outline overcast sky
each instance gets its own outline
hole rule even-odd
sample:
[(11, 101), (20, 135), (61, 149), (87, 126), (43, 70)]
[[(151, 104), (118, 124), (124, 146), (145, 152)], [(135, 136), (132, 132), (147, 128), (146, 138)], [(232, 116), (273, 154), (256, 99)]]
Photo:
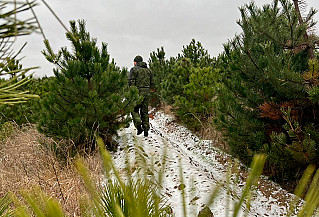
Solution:
[[(87, 27), (92, 37), (97, 38), (99, 46), (102, 42), (107, 42), (109, 52), (112, 58), (114, 58), (118, 66), (131, 68), (132, 66), (134, 57), (138, 54), (143, 56), (144, 60), (148, 61), (149, 53), (164, 45), (167, 57), (176, 56), (181, 50), (183, 45), (187, 45), (194, 38), (202, 43), (212, 56), (217, 56), (223, 49), (222, 45), (229, 39), (233, 37), (236, 33), (240, 33), (240, 29), (236, 22), (240, 17), (238, 8), (250, 0), (129, 0), (46, 0), (67, 27), (69, 27), (69, 20), (75, 20), (82, 19), (86, 20)], [(39, 76), (47, 75), (51, 77), (53, 65), (47, 62), (41, 52), (44, 48), (42, 35), (36, 34), (19, 39), (20, 43), (27, 41), (28, 43), (21, 56), (25, 56), (22, 62), (24, 67), (35, 66), (39, 66), (42, 68), (36, 70), (36, 75)], [(55, 52), (63, 46), (68, 46), (69, 44), (65, 37), (65, 31), (45, 6), (38, 0), (39, 5), (35, 7), (35, 11), (39, 19), (43, 29)], [(319, 0), (307, 0), (307, 5), (319, 9)], [(255, 0), (257, 6), (273, 2), (268, 0)], [(319, 21), (319, 16), (317, 13), (315, 21)], [(317, 34), (319, 28), (317, 24)]]

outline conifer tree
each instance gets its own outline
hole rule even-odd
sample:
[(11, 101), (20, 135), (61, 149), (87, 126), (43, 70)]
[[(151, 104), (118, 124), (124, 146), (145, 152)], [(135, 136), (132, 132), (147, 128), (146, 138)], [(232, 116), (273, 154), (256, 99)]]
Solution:
[(190, 59), (186, 58), (179, 58), (172, 68), (172, 70), (162, 82), (161, 85), (161, 95), (165, 102), (170, 105), (173, 105), (175, 101), (174, 98), (175, 97), (183, 94), (183, 87), (189, 83), (189, 78), (191, 74), (191, 71), (192, 67)]
[[(27, 102), (10, 105), (0, 105), (0, 124), (10, 121), (12, 121), (19, 125), (32, 123), (33, 124), (38, 124), (41, 108), (40, 101), (43, 95), (47, 92), (45, 83), (49, 81), (53, 77), (47, 78), (49, 77), (44, 77), (40, 78), (31, 78), (29, 82), (17, 90), (22, 92), (28, 90), (31, 94), (39, 96), (38, 98), (29, 99)], [(0, 81), (1, 86), (2, 81)]]
[(173, 67), (175, 63), (176, 62), (174, 56), (169, 59), (165, 59), (165, 52), (163, 47), (159, 48), (161, 49), (158, 48), (156, 52), (154, 50), (150, 55), (149, 66), (153, 73), (153, 79), (155, 86), (155, 91), (151, 93), (151, 100), (150, 104), (155, 107), (159, 107), (164, 100), (162, 96), (161, 95), (162, 88), (161, 84), (171, 72)]
[(151, 54), (150, 65), (154, 73), (156, 83), (159, 88), (159, 95), (162, 101), (172, 106), (174, 111), (178, 118), (192, 130), (199, 130), (202, 126), (203, 122), (206, 122), (208, 117), (211, 117), (213, 113), (212, 106), (212, 102), (216, 92), (216, 83), (218, 79), (218, 70), (215, 69), (216, 61), (210, 57), (207, 51), (198, 40), (192, 39), (189, 45), (183, 46), (182, 52), (177, 55), (177, 57), (172, 57), (168, 60), (165, 59), (165, 53), (163, 48), (159, 49)]
[(71, 43), (72, 49), (71, 53), (65, 46), (56, 54), (53, 52), (48, 42), (46, 42), (46, 51), (42, 51), (48, 61), (56, 64), (58, 68), (54, 69), (55, 78), (50, 81), (48, 85), (49, 91), (44, 97), (42, 103), (44, 108), (40, 125), (40, 130), (51, 136), (70, 139), (78, 146), (86, 145), (91, 143), (95, 135), (99, 134), (109, 146), (112, 144), (112, 137), (120, 127), (126, 126), (130, 120), (127, 115), (131, 112), (139, 99), (137, 89), (128, 87), (126, 70), (122, 70), (115, 65), (114, 60), (110, 61), (110, 57), (107, 50), (107, 45), (103, 42), (101, 48), (97, 48), (96, 39), (91, 38), (86, 29), (84, 21), (78, 21), (78, 26), (75, 21), (70, 21), (71, 31), (66, 33), (66, 37)]
[(186, 58), (190, 59), (190, 63), (191, 62), (193, 67), (206, 67), (213, 66), (214, 62), (214, 61), (210, 56), (207, 51), (200, 42), (195, 40), (196, 39), (192, 39), (189, 45), (183, 46), (182, 53), (179, 53), (177, 57), (177, 59)]
[[(155, 68), (154, 73), (155, 77), (159, 70), (162, 77), (160, 83), (161, 96), (163, 100), (167, 103), (171, 105), (174, 103), (174, 97), (183, 94), (183, 86), (189, 84), (189, 77), (191, 74), (192, 67), (198, 68), (209, 67), (214, 65), (215, 61), (211, 58), (206, 49), (202, 45), (199, 41), (192, 39), (189, 45), (183, 46), (182, 52), (178, 54), (176, 58), (170, 58), (170, 60), (165, 62), (159, 59), (158, 62), (165, 63), (164, 66)], [(165, 53), (162, 48), (161, 52), (158, 49), (158, 54)], [(152, 58), (152, 63), (154, 63), (156, 58)]]
[(265, 5), (260, 9), (253, 3), (247, 4), (240, 9), (241, 19), (238, 23), (241, 27), (243, 32), (224, 46), (224, 52), (219, 58), (223, 79), (223, 84), (219, 89), (219, 95), (216, 105), (217, 116), (215, 122), (226, 138), (234, 154), (246, 162), (249, 162), (254, 153), (265, 152), (269, 155), (269, 166), (275, 166), (273, 176), (278, 178), (293, 177), (297, 174), (298, 169), (302, 169), (310, 163), (316, 163), (313, 157), (307, 157), (311, 151), (318, 158), (317, 152), (312, 151), (318, 149), (318, 122), (318, 103), (311, 100), (309, 91), (317, 86), (317, 80), (316, 73), (308, 73), (310, 69), (308, 50), (313, 48), (318, 38), (314, 35), (305, 38), (308, 29), (314, 26), (313, 17), (316, 11), (312, 8), (306, 22), (298, 23), (298, 15), (293, 4), (287, 0), (274, 0), (272, 4)]
[(192, 66), (191, 70), (191, 74), (189, 78), (189, 83), (183, 86), (183, 94), (174, 96), (174, 110), (177, 117), (181, 120), (191, 129), (198, 132), (210, 118), (214, 115), (213, 102), (216, 95), (216, 91), (218, 87), (219, 75), (219, 70), (211, 67), (196, 68)]

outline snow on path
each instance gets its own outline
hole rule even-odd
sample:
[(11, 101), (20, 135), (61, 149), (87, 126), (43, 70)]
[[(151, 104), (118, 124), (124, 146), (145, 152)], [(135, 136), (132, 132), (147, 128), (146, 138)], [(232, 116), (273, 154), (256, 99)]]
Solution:
[[(163, 148), (167, 144), (167, 159), (162, 190), (173, 210), (176, 217), (183, 216), (182, 211), (182, 202), (181, 192), (178, 188), (180, 184), (180, 165), (179, 160), (180, 158), (183, 171), (188, 212), (189, 216), (196, 216), (207, 202), (207, 198), (214, 187), (220, 182), (223, 186), (218, 197), (214, 201), (210, 208), (215, 217), (221, 216), (225, 216), (226, 212), (225, 205), (228, 197), (232, 201), (237, 201), (241, 191), (245, 184), (240, 178), (236, 181), (228, 188), (232, 196), (227, 196), (225, 184), (229, 166), (228, 160), (232, 157), (213, 147), (212, 142), (207, 140), (201, 140), (184, 127), (175, 123), (174, 118), (162, 112), (156, 112), (154, 119), (150, 119), (151, 129), (149, 133), (149, 137), (143, 137), (143, 134), (136, 137), (136, 130), (132, 123), (129, 127), (119, 131), (119, 137), (120, 149), (124, 149), (124, 146), (133, 147), (137, 143), (142, 145), (148, 163), (155, 162), (155, 171), (159, 171), (161, 167)], [(259, 187), (252, 200), (250, 210), (248, 216), (285, 216), (291, 195), (275, 184), (262, 178), (259, 184)], [(116, 166), (120, 171), (125, 169), (125, 156), (124, 151), (118, 151), (113, 155)], [(136, 158), (136, 154), (133, 148), (130, 148), (129, 156), (132, 162)], [(243, 207), (242, 211), (247, 208)], [(236, 179), (233, 175), (232, 178)]]

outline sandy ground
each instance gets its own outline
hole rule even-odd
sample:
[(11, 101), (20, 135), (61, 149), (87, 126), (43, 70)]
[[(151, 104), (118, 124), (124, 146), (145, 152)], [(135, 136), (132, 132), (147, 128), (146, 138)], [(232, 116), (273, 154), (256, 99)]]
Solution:
[[(234, 203), (238, 202), (238, 199), (245, 185), (246, 169), (239, 169), (239, 174), (230, 171), (230, 167), (237, 168), (242, 168), (244, 167), (234, 160), (230, 161), (231, 157), (214, 147), (211, 140), (201, 140), (184, 127), (177, 124), (173, 117), (158, 111), (150, 121), (151, 128), (148, 138), (142, 135), (136, 136), (136, 130), (132, 123), (129, 128), (122, 129), (119, 133), (119, 141), (120, 145), (119, 149), (129, 148), (129, 155), (133, 165), (139, 155), (137, 150), (142, 150), (142, 156), (149, 165), (154, 164), (154, 169), (158, 172), (162, 166), (163, 152), (165, 145), (167, 146), (167, 154), (162, 193), (164, 194), (172, 208), (176, 217), (183, 216), (182, 211), (182, 199), (180, 187), (181, 187), (180, 168), (182, 168), (185, 187), (187, 210), (188, 216), (196, 216), (207, 202), (208, 198), (215, 187), (219, 184), (222, 186), (219, 195), (209, 207), (215, 216), (231, 216)], [(262, 177), (257, 188), (253, 194), (250, 210), (245, 206), (242, 207), (241, 214), (248, 210), (248, 216), (285, 216), (289, 202), (292, 196), (275, 183), (269, 181)], [(125, 166), (125, 151), (119, 151), (114, 154), (114, 160), (116, 165), (120, 170), (124, 170)], [(227, 184), (227, 174), (231, 177), (230, 185)], [(143, 148), (132, 148), (137, 144)], [(230, 204), (227, 210), (227, 204)]]

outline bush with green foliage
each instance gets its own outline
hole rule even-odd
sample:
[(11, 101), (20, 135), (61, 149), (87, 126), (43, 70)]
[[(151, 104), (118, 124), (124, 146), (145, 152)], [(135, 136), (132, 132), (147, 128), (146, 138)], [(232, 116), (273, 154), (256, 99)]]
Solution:
[(200, 130), (207, 121), (214, 115), (213, 102), (216, 97), (217, 87), (218, 89), (219, 70), (211, 67), (198, 68), (192, 67), (191, 70), (191, 74), (189, 77), (189, 83), (183, 86), (183, 94), (177, 95), (174, 98), (174, 111), (178, 118), (184, 122), (189, 128), (196, 131)]
[(176, 59), (188, 58), (190, 61), (193, 67), (199, 68), (205, 67), (214, 66), (215, 62), (215, 60), (211, 58), (208, 52), (199, 41), (197, 41), (194, 39), (192, 39), (190, 43), (188, 44), (189, 45), (183, 46), (182, 52), (177, 55)]
[(176, 61), (172, 56), (169, 60), (165, 59), (165, 52), (163, 47), (160, 48), (162, 49), (157, 49), (157, 52), (153, 51), (150, 55), (149, 66), (153, 73), (153, 79), (155, 86), (155, 91), (151, 92), (150, 105), (154, 107), (159, 107), (164, 101), (163, 97), (161, 96), (162, 88), (161, 84), (166, 78), (170, 73), (172, 71)]
[[(213, 66), (214, 60), (210, 58), (207, 50), (205, 50), (200, 42), (196, 42), (193, 38), (189, 45), (183, 47), (182, 51), (177, 57), (170, 60), (171, 70), (165, 77), (161, 82), (161, 95), (165, 102), (171, 105), (175, 103), (174, 97), (179, 95), (183, 95), (184, 90), (184, 86), (188, 84), (193, 66), (195, 68), (200, 68)], [(175, 64), (171, 63), (175, 60)], [(156, 72), (153, 73), (156, 74)]]
[(47, 92), (46, 87), (47, 87), (46, 82), (52, 78), (45, 77), (41, 78), (30, 78), (30, 80), (27, 84), (17, 90), (22, 91), (26, 91), (26, 90), (30, 91), (30, 94), (38, 95), (40, 98), (36, 98), (30, 99), (24, 103), (15, 104), (11, 105), (0, 105), (0, 124), (2, 124), (9, 121), (14, 122), (18, 125), (27, 124), (27, 123), (36, 124), (38, 123), (41, 110), (41, 98)]
[(217, 127), (223, 134), (231, 148), (233, 154), (248, 164), (254, 154), (262, 152), (269, 154), (268, 168), (272, 171), (269, 175), (278, 180), (296, 179), (309, 163), (318, 164), (318, 158), (319, 118), (318, 104), (315, 100), (318, 82), (317, 67), (312, 61), (313, 51), (313, 46), (318, 37), (311, 35), (307, 35), (307, 30), (315, 25), (312, 20), (315, 10), (311, 9), (309, 15), (303, 23), (298, 20), (298, 15), (293, 4), (287, 0), (274, 0), (272, 4), (268, 4), (259, 9), (254, 3), (247, 4), (240, 9), (241, 19), (238, 23), (241, 27), (243, 32), (224, 45), (224, 51), (219, 60), (222, 76), (222, 85), (218, 91), (218, 98), (215, 105), (217, 114), (215, 121)]
[(175, 101), (174, 98), (175, 97), (183, 94), (183, 87), (189, 83), (189, 78), (191, 74), (192, 65), (191, 64), (190, 59), (184, 58), (182, 58), (177, 60), (172, 69), (172, 70), (167, 76), (161, 83), (161, 96), (164, 100), (164, 102), (170, 105), (173, 105)]
[(29, 18), (25, 17), (22, 20), (21, 13), (31, 10), (35, 6), (34, 2), (30, 3), (25, 3), (13, 1), (8, 1), (6, 2), (0, 2), (0, 18), (1, 22), (0, 43), (0, 78), (0, 126), (1, 134), (7, 130), (7, 126), (11, 124), (9, 123), (3, 126), (3, 124), (14, 119), (21, 119), (22, 113), (20, 108), (26, 106), (21, 104), (26, 102), (29, 100), (38, 100), (38, 95), (29, 92), (29, 91), (26, 87), (31, 80), (30, 76), (26, 76), (29, 71), (35, 68), (23, 68), (19, 61), (17, 56), (20, 54), (24, 46), (16, 53), (12, 48), (18, 36), (28, 35), (35, 31), (37, 27), (34, 22), (34, 17)]
[(4, 78), (0, 84), (0, 105), (12, 105), (24, 102), (31, 98), (36, 98), (39, 96), (31, 94), (27, 91), (22, 91), (18, 88), (25, 85), (29, 82), (29, 76), (25, 75), (34, 68), (22, 68), (17, 57), (21, 52), (24, 46), (17, 52), (13, 52), (12, 48), (15, 42), (16, 37), (30, 34), (38, 28), (35, 24), (35, 17), (30, 17), (22, 16), (23, 12), (31, 10), (35, 6), (34, 2), (30, 3), (26, 2), (8, 1), (4, 2), (0, 1), (0, 18), (1, 22), (0, 31), (0, 76)]
[(172, 106), (175, 113), (180, 120), (192, 130), (199, 130), (207, 120), (210, 117), (214, 115), (213, 106), (213, 102), (216, 96), (216, 91), (218, 86), (219, 72), (216, 66), (216, 60), (210, 57), (207, 50), (204, 49), (201, 43), (193, 39), (188, 46), (183, 46), (182, 52), (175, 57), (177, 58), (172, 57), (168, 60), (165, 60), (165, 53), (163, 48), (159, 49), (151, 54), (150, 66), (154, 73), (156, 86), (159, 87), (158, 96), (163, 102)]
[(111, 61), (107, 50), (107, 46), (104, 42), (99, 50), (96, 44), (96, 39), (92, 39), (86, 30), (84, 21), (79, 21), (77, 26), (75, 21), (70, 21), (71, 31), (66, 33), (67, 39), (71, 42), (72, 48), (71, 53), (65, 46), (55, 55), (47, 41), (46, 46), (47, 50), (43, 52), (47, 60), (57, 65), (57, 69), (54, 69), (55, 79), (51, 79), (48, 83), (48, 92), (45, 94), (41, 103), (43, 107), (39, 127), (40, 131), (49, 136), (60, 138), (71, 139), (76, 147), (85, 147), (92, 144), (92, 140), (96, 134), (101, 136), (109, 147), (113, 146), (112, 141), (112, 137), (118, 129), (127, 125), (130, 120), (128, 115), (140, 99), (136, 88), (128, 86), (127, 77), (127, 72), (116, 66), (113, 60)]
[(192, 39), (189, 45), (183, 46), (182, 52), (178, 54), (176, 58), (172, 57), (169, 59), (165, 59), (165, 52), (163, 46), (161, 49), (157, 49), (157, 52), (152, 52), (149, 64), (152, 71), (153, 71), (155, 84), (157, 89), (157, 97), (162, 101), (167, 104), (173, 105), (174, 101), (174, 96), (181, 95), (183, 94), (183, 86), (189, 84), (189, 77), (191, 73), (191, 67), (200, 68), (214, 66), (215, 62), (204, 48), (201, 43)]

